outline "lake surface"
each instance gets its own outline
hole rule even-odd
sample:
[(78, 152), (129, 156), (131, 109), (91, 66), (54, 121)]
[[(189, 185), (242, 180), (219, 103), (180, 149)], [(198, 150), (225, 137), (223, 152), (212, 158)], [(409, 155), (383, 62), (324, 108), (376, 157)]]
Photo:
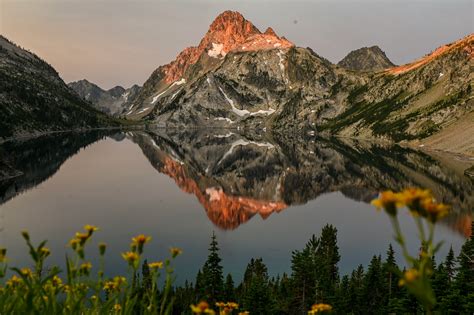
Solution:
[[(106, 262), (109, 275), (124, 271), (126, 266), (119, 254), (127, 249), (132, 236), (142, 233), (152, 236), (152, 241), (146, 249), (148, 260), (157, 260), (167, 256), (169, 246), (181, 247), (185, 253), (175, 261), (179, 284), (186, 279), (193, 281), (198, 270), (204, 263), (211, 234), (215, 230), (220, 246), (225, 272), (231, 272), (239, 281), (250, 258), (262, 257), (272, 275), (290, 271), (291, 252), (303, 247), (312, 234), (319, 234), (322, 227), (328, 223), (337, 227), (339, 247), (342, 258), (339, 265), (342, 273), (348, 273), (359, 264), (367, 265), (374, 254), (384, 255), (389, 243), (393, 243), (391, 226), (385, 214), (376, 212), (369, 203), (380, 190), (388, 188), (397, 190), (410, 186), (429, 187), (439, 199), (453, 205), (452, 214), (438, 226), (436, 237), (447, 241), (439, 256), (444, 257), (451, 244), (457, 252), (470, 232), (474, 199), (474, 183), (462, 172), (468, 165), (465, 161), (437, 154), (431, 155), (400, 147), (336, 139), (278, 137), (266, 133), (249, 136), (226, 130), (190, 131), (184, 132), (157, 130), (107, 134), (101, 133), (65, 134), (7, 143), (0, 146), (0, 174), (11, 179), (0, 181), (0, 245), (7, 247), (12, 265), (28, 266), (27, 250), (19, 231), (27, 229), (35, 241), (46, 239), (53, 253), (48, 262), (63, 265), (67, 241), (85, 224), (93, 224), (100, 227), (89, 250), (92, 262), (96, 262), (96, 245), (99, 240), (108, 243)], [(399, 217), (413, 251), (417, 251), (416, 230), (409, 217), (404, 211)]]

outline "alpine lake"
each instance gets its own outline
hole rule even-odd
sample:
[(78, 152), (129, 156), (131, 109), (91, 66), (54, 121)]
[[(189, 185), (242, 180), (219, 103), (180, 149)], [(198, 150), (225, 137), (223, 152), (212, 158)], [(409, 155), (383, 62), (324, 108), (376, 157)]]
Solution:
[[(407, 187), (429, 188), (439, 200), (452, 206), (452, 212), (437, 226), (435, 239), (445, 241), (436, 259), (443, 259), (451, 246), (457, 253), (470, 232), (474, 202), (474, 180), (463, 173), (474, 161), (465, 158), (434, 152), (428, 153), (400, 146), (338, 138), (302, 137), (285, 137), (267, 133), (242, 134), (235, 130), (158, 130), (102, 131), (48, 135), (32, 139), (6, 142), (0, 145), (0, 227), (0, 246), (8, 248), (9, 264), (24, 267), (33, 264), (20, 231), (27, 230), (36, 244), (45, 239), (52, 253), (46, 262), (64, 267), (65, 253), (72, 251), (66, 244), (86, 223), (99, 226), (85, 254), (94, 266), (98, 265), (98, 241), (107, 242), (106, 269), (110, 275), (126, 271), (126, 264), (120, 254), (128, 249), (132, 237), (139, 234), (151, 235), (152, 239), (144, 251), (149, 261), (161, 260), (169, 256), (168, 250), (172, 245), (184, 251), (174, 262), (178, 283), (193, 280), (206, 259), (211, 235), (216, 233), (225, 272), (240, 280), (249, 259), (262, 257), (271, 275), (290, 272), (291, 251), (301, 249), (313, 234), (318, 235), (325, 224), (333, 224), (338, 230), (338, 243), (341, 259), (339, 266), (341, 274), (346, 274), (360, 264), (367, 265), (374, 254), (383, 256), (391, 242), (397, 251), (397, 262), (402, 262), (387, 214), (378, 211), (369, 203), (384, 189), (400, 190)], [(415, 254), (419, 247), (416, 227), (406, 210), (402, 210), (399, 218), (410, 248)]]

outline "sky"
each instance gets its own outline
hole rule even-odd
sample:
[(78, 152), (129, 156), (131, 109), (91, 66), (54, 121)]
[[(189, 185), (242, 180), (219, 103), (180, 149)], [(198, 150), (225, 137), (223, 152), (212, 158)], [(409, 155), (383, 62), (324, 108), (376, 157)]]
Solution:
[(216, 16), (224, 10), (238, 10), (263, 32), (270, 25), (279, 36), (284, 36), (298, 46), (309, 47), (332, 62), (337, 62), (350, 51), (365, 46), (379, 45), (394, 63), (403, 64), (425, 55), (439, 46), (456, 40), (474, 32), (474, 17), (473, 1), (469, 0), (316, 0), (312, 1), (250, 0), (233, 1), (229, 0), (170, 0), (164, 1), (130, 0), (0, 0), (0, 33), (21, 46), (35, 53), (52, 65), (66, 82), (87, 79), (106, 89), (119, 85), (126, 87), (136, 84), (142, 85), (157, 66), (169, 63), (185, 47), (197, 45)]

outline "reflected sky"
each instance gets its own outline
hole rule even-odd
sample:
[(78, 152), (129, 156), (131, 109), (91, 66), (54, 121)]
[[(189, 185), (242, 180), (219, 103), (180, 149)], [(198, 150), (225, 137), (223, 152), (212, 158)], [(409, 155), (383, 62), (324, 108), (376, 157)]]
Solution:
[[(85, 224), (94, 224), (101, 227), (89, 249), (95, 254), (97, 241), (106, 241), (108, 245), (106, 264), (111, 274), (123, 271), (126, 265), (119, 253), (126, 250), (132, 236), (141, 233), (150, 235), (154, 238), (146, 250), (150, 260), (161, 259), (166, 256), (169, 246), (180, 246), (185, 253), (175, 261), (179, 283), (187, 279), (193, 280), (197, 271), (206, 259), (208, 245), (212, 231), (216, 232), (220, 246), (225, 272), (230, 272), (239, 279), (251, 257), (262, 257), (269, 268), (270, 274), (289, 272), (291, 251), (302, 248), (312, 234), (318, 234), (323, 226), (328, 223), (337, 226), (339, 246), (342, 258), (339, 266), (343, 273), (349, 272), (359, 264), (367, 265), (373, 254), (384, 254), (393, 237), (388, 219), (384, 214), (378, 213), (366, 202), (353, 200), (340, 192), (322, 193), (316, 198), (302, 204), (289, 207), (264, 219), (257, 214), (245, 223), (232, 230), (221, 229), (212, 223), (195, 195), (183, 192), (170, 177), (157, 171), (144, 154), (143, 146), (137, 145), (137, 140), (133, 135), (119, 141), (109, 138), (103, 139), (88, 146), (66, 160), (55, 174), (32, 189), (25, 191), (0, 205), (0, 245), (7, 246), (12, 265), (27, 266), (26, 247), (20, 236), (20, 230), (28, 230), (34, 240), (47, 239), (53, 253), (48, 262), (63, 264), (66, 242)], [(462, 235), (446, 225), (439, 225), (437, 238), (446, 240), (446, 244), (439, 255), (444, 257), (451, 244), (457, 252), (465, 239)], [(407, 232), (409, 244), (414, 251), (418, 248), (414, 226), (407, 214), (401, 214), (401, 222)]]

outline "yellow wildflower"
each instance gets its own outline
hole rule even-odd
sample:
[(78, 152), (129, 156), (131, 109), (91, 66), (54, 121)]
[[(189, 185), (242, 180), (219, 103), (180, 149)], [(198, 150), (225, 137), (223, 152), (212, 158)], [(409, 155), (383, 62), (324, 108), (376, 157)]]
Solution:
[(67, 285), (62, 286), (63, 291), (66, 293), (72, 292), (71, 291), (71, 286), (66, 284)]
[(78, 240), (80, 245), (84, 245), (88, 239), (89, 239), (90, 235), (86, 233), (82, 233), (78, 232), (75, 235), (76, 239)]
[(432, 200), (434, 199), (426, 199), (421, 201), (421, 206), (425, 212), (426, 215), (429, 220), (434, 223), (440, 219), (446, 216), (449, 212), (450, 207), (446, 205), (441, 203), (437, 203)]
[(172, 247), (170, 248), (170, 252), (172, 256), (172, 258), (174, 258), (182, 254), (183, 251), (180, 248)]
[(389, 190), (387, 191), (381, 192), (378, 199), (376, 199), (372, 200), (371, 204), (375, 206), (377, 209), (381, 209), (381, 208), (385, 209), (388, 214), (394, 216), (396, 215), (396, 209), (403, 206), (399, 194), (393, 192), (393, 191)]
[(244, 312), (239, 312), (238, 315), (247, 315), (251, 314), (247, 311), (242, 311)]
[(122, 256), (124, 260), (125, 260), (131, 265), (135, 264), (135, 262), (137, 262), (139, 258), (139, 255), (137, 253), (128, 251), (130, 252), (128, 252), (122, 253)]
[(138, 250), (139, 255), (140, 254), (143, 252), (143, 248), (144, 244), (148, 243), (151, 239), (151, 237), (150, 236), (146, 236), (142, 234), (132, 238), (132, 242), (131, 247), (132, 251)]
[(411, 268), (413, 269), (409, 269), (404, 272), (403, 279), (400, 279), (399, 282), (399, 286), (403, 286), (403, 285), (411, 283), (415, 281), (419, 276), (420, 275), (418, 270)]
[(190, 306), (191, 310), (194, 314), (205, 314), (214, 315), (215, 313), (211, 308), (210, 310), (209, 305), (207, 302), (203, 301), (202, 301), (197, 304), (198, 305), (193, 305), (193, 304)]
[(88, 232), (89, 235), (93, 235), (91, 234), (99, 229), (95, 226), (87, 224), (87, 225), (84, 226), (84, 230)]
[(85, 274), (88, 274), (90, 271), (92, 267), (92, 264), (89, 262), (85, 262), (80, 265), (79, 270)]
[(117, 289), (118, 287), (116, 283), (112, 281), (106, 281), (104, 284), (103, 290), (107, 292), (113, 291)]
[(120, 312), (122, 308), (120, 304), (115, 304), (113, 308), (115, 310), (113, 311)]
[(413, 188), (408, 188), (403, 190), (403, 191), (399, 193), (400, 201), (404, 204), (410, 208), (414, 207), (421, 201), (427, 199), (433, 199), (433, 197), (430, 191), (430, 190), (425, 189)]
[(32, 273), (31, 269), (27, 268), (22, 268), (20, 271), (20, 273), (24, 276), (28, 278), (32, 278), (33, 276), (33, 271)]
[(51, 279), (51, 282), (53, 286), (54, 287), (58, 287), (62, 285), (62, 279), (56, 275)]
[(73, 250), (77, 250), (76, 249), (80, 242), (81, 241), (76, 238), (74, 238), (70, 240), (69, 243), (69, 244)]
[(15, 275), (13, 275), (6, 283), (7, 286), (10, 287), (15, 287), (21, 284), (22, 282), (21, 278), (20, 278)]
[(143, 244), (141, 245), (145, 244), (151, 240), (151, 238), (150, 236), (146, 236), (142, 234), (141, 234), (137, 236), (132, 238), (132, 243), (134, 243), (136, 245)]
[(318, 304), (313, 304), (310, 311), (307, 313), (310, 315), (316, 314), (322, 312), (329, 312), (332, 310), (332, 306), (328, 304), (320, 303)]
[(49, 248), (43, 247), (40, 250), (40, 255), (45, 258), (49, 256), (51, 252)]
[(226, 306), (226, 303), (222, 302), (217, 302), (216, 305), (217, 307), (222, 308)]
[(239, 307), (239, 305), (237, 303), (233, 302), (228, 302), (227, 304), (227, 308), (228, 307), (232, 309), (238, 309)]
[(159, 261), (157, 262), (153, 262), (148, 264), (149, 267), (156, 270), (157, 269), (162, 269), (163, 267), (163, 262)]
[(125, 284), (126, 284), (126, 278), (122, 276), (117, 276), (113, 278), (113, 282), (119, 287)]

